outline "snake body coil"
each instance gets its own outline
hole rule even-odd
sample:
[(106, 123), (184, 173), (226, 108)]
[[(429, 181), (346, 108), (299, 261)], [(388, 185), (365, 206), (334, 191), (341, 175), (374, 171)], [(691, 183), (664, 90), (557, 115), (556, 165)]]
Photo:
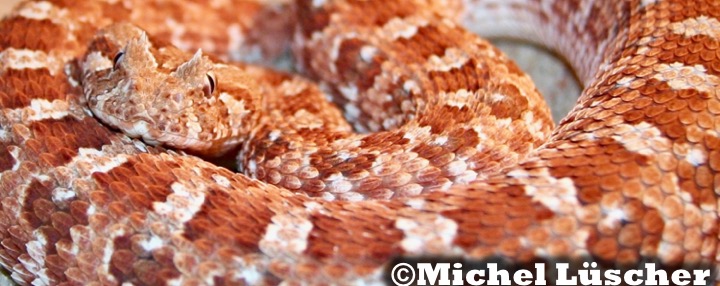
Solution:
[[(380, 283), (384, 268), (396, 256), (449, 255), (475, 259), (499, 256), (518, 263), (552, 257), (587, 257), (610, 265), (633, 264), (652, 258), (669, 267), (718, 266), (718, 226), (720, 151), (720, 2), (709, 0), (570, 0), (502, 1), (484, 0), (346, 1), (249, 2), (245, 1), (56, 1), (24, 1), (0, 25), (0, 262), (18, 284), (55, 285), (162, 285), (318, 283)], [(553, 130), (548, 111), (528, 77), (500, 52), (463, 27), (489, 34), (509, 35), (541, 41), (566, 56), (586, 87), (575, 108)], [(246, 64), (222, 64), (220, 60), (264, 60), (280, 53), (291, 39), (300, 69), (332, 94), (337, 108), (324, 101), (321, 89), (305, 79)], [(161, 144), (205, 156), (238, 153), (239, 175), (190, 155), (145, 144)]]

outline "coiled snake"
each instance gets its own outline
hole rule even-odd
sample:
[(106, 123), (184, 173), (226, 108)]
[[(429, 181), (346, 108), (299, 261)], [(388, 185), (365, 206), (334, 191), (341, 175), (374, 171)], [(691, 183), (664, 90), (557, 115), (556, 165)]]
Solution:
[[(552, 257), (586, 257), (610, 264), (636, 263), (649, 257), (671, 267), (718, 266), (718, 191), (720, 163), (720, 77), (720, 2), (709, 0), (538, 0), (534, 1), (450, 0), (253, 2), (247, 1), (25, 1), (0, 23), (0, 235), (0, 259), (15, 281), (22, 284), (187, 284), (368, 283), (382, 281), (383, 268), (397, 256), (446, 255), (477, 259), (496, 256), (519, 262)], [(547, 109), (527, 76), (501, 53), (463, 27), (491, 34), (510, 34), (544, 43), (564, 54), (586, 86), (574, 109), (553, 129)], [(249, 64), (221, 64), (221, 60), (273, 58), (291, 39), (300, 70), (321, 84)], [(237, 156), (241, 175), (166, 146), (202, 156)], [(326, 102), (321, 90), (328, 90), (341, 110)], [(152, 147), (121, 134), (118, 129), (133, 137), (166, 147)], [(353, 120), (352, 126), (341, 119), (341, 113)]]

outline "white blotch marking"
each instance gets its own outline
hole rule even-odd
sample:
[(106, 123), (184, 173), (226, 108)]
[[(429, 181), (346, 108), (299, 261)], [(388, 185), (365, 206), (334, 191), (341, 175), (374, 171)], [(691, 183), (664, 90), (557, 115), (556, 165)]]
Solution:
[(323, 205), (317, 202), (313, 201), (307, 201), (309, 202), (305, 202), (304, 205), (307, 211), (312, 212), (325, 213), (326, 209), (325, 208)]
[(577, 199), (577, 191), (571, 178), (566, 178), (558, 179), (553, 177), (548, 174), (546, 177), (550, 182), (546, 185), (554, 186), (554, 188), (548, 188), (531, 185), (525, 186), (525, 194), (533, 198), (532, 200), (540, 203), (549, 209), (565, 213), (572, 213), (577, 209), (581, 208), (579, 201)]
[(622, 78), (616, 82), (617, 87), (629, 87), (631, 83), (635, 80), (636, 80), (636, 77), (632, 76), (627, 76)]
[(426, 203), (425, 199), (413, 198), (406, 201), (405, 204), (406, 205), (414, 209), (419, 210), (423, 210)]
[(141, 240), (140, 245), (146, 252), (150, 252), (163, 246), (164, 242), (163, 241), (160, 237), (153, 235), (148, 239), (142, 241)]
[(476, 97), (475, 93), (463, 88), (458, 90), (454, 92), (447, 93), (442, 91), (439, 97), (441, 98), (445, 98), (446, 102), (448, 106), (461, 108), (467, 105), (470, 100), (476, 100)]
[(241, 279), (243, 279), (247, 284), (248, 285), (256, 285), (260, 283), (263, 276), (257, 269), (255, 266), (244, 265), (246, 266), (241, 268), (243, 269), (238, 273), (237, 274), (236, 278)]
[[(577, 197), (577, 191), (571, 178), (562, 178), (558, 179), (551, 175), (546, 168), (541, 170), (535, 170), (533, 175), (540, 180), (524, 187), (525, 194), (531, 197), (533, 201), (541, 204), (559, 216), (586, 217), (588, 210), (581, 205)], [(568, 242), (579, 247), (584, 248), (589, 234), (587, 230), (576, 231), (572, 236), (567, 237)], [(547, 246), (537, 246), (535, 252), (538, 254), (548, 253)], [(519, 170), (514, 172), (516, 176), (524, 176), (525, 172)]]
[(339, 180), (334, 180), (330, 182), (327, 186), (328, 186), (328, 191), (335, 194), (340, 194), (349, 192), (353, 188), (353, 184), (350, 182), (346, 180), (342, 179), (337, 179)]
[(279, 130), (272, 130), (268, 135), (268, 140), (269, 138), (271, 142), (272, 140), (273, 142), (280, 138), (280, 137), (282, 134), (283, 133)]
[(446, 136), (438, 136), (433, 140), (433, 144), (439, 145), (442, 146), (446, 144), (448, 140), (448, 137)]
[(382, 28), (388, 39), (395, 40), (402, 38), (407, 39), (413, 37), (417, 33), (419, 26), (415, 23), (411, 23), (403, 19), (397, 18), (393, 18), (385, 24)]
[(45, 99), (33, 99), (27, 111), (29, 116), (28, 119), (32, 121), (37, 121), (47, 119), (61, 119), (70, 114), (70, 106), (66, 101), (62, 100), (55, 100), (50, 102)]
[(680, 22), (671, 23), (670, 28), (673, 33), (681, 35), (688, 38), (694, 36), (700, 35), (704, 35), (712, 38), (716, 40), (720, 39), (720, 22), (716, 19), (703, 15), (701, 16), (687, 19)]
[(69, 189), (56, 188), (58, 189), (53, 190), (52, 195), (52, 199), (55, 203), (67, 201), (71, 199), (76, 197), (76, 193)]
[(120, 237), (126, 235), (125, 229), (121, 228), (115, 228), (109, 232), (109, 238), (101, 239), (101, 243), (104, 243), (102, 257), (101, 259), (102, 263), (101, 267), (104, 268), (104, 271), (107, 271), (112, 257), (112, 255), (115, 251), (114, 238)]
[(458, 226), (456, 222), (450, 219), (440, 216), (433, 217), (435, 218), (426, 217), (414, 219), (398, 218), (395, 222), (395, 227), (403, 232), (404, 235), (400, 245), (404, 251), (411, 254), (424, 252), (449, 254), (456, 253), (458, 250), (453, 247), (453, 242), (456, 237), (458, 230)]
[(371, 62), (376, 54), (378, 50), (376, 47), (370, 46), (363, 46), (360, 51), (360, 55), (362, 60), (365, 62)]
[(356, 85), (350, 84), (351, 85), (343, 86), (339, 86), (339, 90), (343, 96), (347, 99), (352, 102), (356, 102), (358, 99), (358, 88)]
[(295, 79), (290, 80), (286, 80), (281, 83), (277, 88), (279, 93), (285, 96), (295, 96), (299, 94), (304, 90), (307, 88), (307, 84), (302, 83), (299, 79), (293, 78)]
[(52, 17), (51, 12), (55, 8), (50, 2), (44, 1), (34, 2), (28, 3), (22, 6), (16, 13), (20, 16), (28, 19), (37, 20), (44, 20), (46, 19), (55, 20), (55, 17)]
[(101, 150), (97, 150), (92, 148), (79, 148), (78, 154), (68, 166), (70, 167), (74, 166), (83, 165), (90, 166), (86, 174), (80, 174), (86, 176), (90, 175), (95, 172), (106, 173), (115, 168), (127, 162), (127, 156), (123, 155), (111, 156)]
[(173, 193), (168, 196), (165, 202), (153, 202), (153, 209), (160, 215), (167, 217), (179, 228), (184, 224), (194, 217), (194, 216), (201, 208), (205, 200), (205, 195), (202, 190), (198, 190), (194, 187), (189, 187), (179, 182), (175, 182), (170, 186)]
[(541, 120), (536, 120), (534, 117), (534, 112), (529, 111), (525, 111), (523, 115), (523, 119), (528, 130), (533, 137), (538, 138), (544, 138), (548, 131), (545, 126)]
[(718, 87), (720, 84), (720, 78), (716, 76), (708, 74), (706, 68), (701, 65), (687, 66), (680, 62), (676, 62), (671, 64), (660, 64), (654, 67), (654, 71), (658, 73), (652, 77), (653, 78), (666, 83), (672, 88), (676, 90), (696, 89), (697, 91), (708, 93), (717, 97)]
[[(468, 184), (476, 180), (478, 176), (478, 172), (471, 170), (466, 170), (461, 173), (456, 175), (455, 180), (456, 183), (461, 184)], [(467, 165), (467, 162), (463, 161), (460, 161), (464, 164)]]
[(352, 154), (346, 150), (339, 150), (336, 155), (338, 158), (344, 161), (345, 161), (353, 157), (353, 154)]
[(96, 207), (94, 205), (90, 205), (87, 210), (86, 213), (87, 216), (91, 216), (95, 214), (97, 211)]
[(459, 176), (463, 174), (464, 174), (467, 169), (467, 163), (464, 161), (460, 160), (456, 160), (456, 161), (451, 162), (445, 166), (446, 174), (449, 176)]
[(620, 226), (622, 221), (627, 219), (627, 215), (624, 210), (623, 210), (617, 206), (619, 208), (614, 208), (610, 210), (605, 210), (605, 216), (600, 222), (600, 224), (607, 228), (614, 229)]
[(345, 113), (345, 114), (348, 119), (348, 121), (355, 121), (354, 119), (360, 118), (361, 110), (357, 108), (357, 106), (351, 103), (348, 103), (344, 105)]
[(492, 93), (494, 94), (490, 95), (490, 101), (493, 103), (497, 103), (503, 101), (507, 99), (507, 96), (506, 96), (502, 94), (496, 93)]
[(507, 173), (508, 176), (513, 178), (520, 179), (525, 179), (530, 178), (530, 175), (526, 170), (522, 169), (516, 169)]
[(428, 60), (427, 64), (430, 71), (434, 71), (447, 72), (453, 69), (456, 69), (461, 67), (467, 63), (470, 57), (462, 50), (457, 48), (449, 48), (445, 50), (445, 53), (441, 58), (436, 55), (432, 55)]
[(45, 99), (32, 99), (29, 106), (27, 106), (7, 111), (6, 116), (12, 120), (17, 121), (25, 122), (38, 121), (48, 119), (61, 119), (71, 114), (71, 108), (67, 101), (61, 100), (55, 100), (51, 102)]
[(217, 174), (212, 174), (211, 176), (216, 183), (226, 188), (229, 188), (230, 186), (230, 182), (228, 178), (224, 176)]
[(2, 71), (9, 69), (21, 70), (24, 69), (40, 69), (47, 68), (52, 76), (57, 72), (61, 66), (61, 61), (53, 57), (42, 51), (23, 49), (8, 48), (1, 52), (0, 53), (0, 67), (2, 67)]
[(473, 127), (473, 131), (475, 131), (480, 142), (475, 146), (478, 151), (480, 151), (484, 149), (484, 147), (483, 142), (484, 142), (489, 138), (487, 134), (484, 131), (483, 127), (480, 125), (476, 125), (474, 126)]
[(706, 161), (706, 157), (704, 151), (701, 149), (691, 149), (686, 156), (686, 160), (691, 164), (696, 167), (701, 165), (705, 163)]
[(670, 141), (662, 135), (661, 131), (647, 122), (642, 122), (636, 125), (626, 125), (626, 124), (615, 126), (618, 128), (628, 129), (630, 132), (625, 132), (621, 135), (613, 135), (612, 138), (622, 145), (626, 149), (631, 152), (647, 156), (654, 156), (656, 152), (654, 149), (664, 150), (673, 144)]
[(270, 256), (289, 256), (293, 257), (302, 255), (308, 245), (308, 237), (314, 225), (297, 210), (286, 213), (276, 215), (271, 218), (272, 223), (267, 226), (265, 234), (259, 243), (260, 249), (266, 254)]
[(408, 80), (403, 83), (403, 90), (407, 93), (418, 93), (420, 92), (420, 88), (415, 80)]

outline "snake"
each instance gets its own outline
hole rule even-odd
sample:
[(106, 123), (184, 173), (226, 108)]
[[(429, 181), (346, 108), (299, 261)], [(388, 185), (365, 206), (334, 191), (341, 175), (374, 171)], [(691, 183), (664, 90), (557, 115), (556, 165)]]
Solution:
[[(589, 259), (607, 265), (633, 265), (650, 259), (670, 268), (718, 267), (718, 183), (720, 179), (720, 59), (720, 2), (709, 0), (415, 0), (379, 1), (325, 0), (270, 1), (56, 0), (20, 2), (0, 25), (0, 264), (19, 285), (167, 285), (386, 284), (385, 273), (398, 257), (452, 257), (479, 260), (496, 257), (517, 263), (561, 257)], [(555, 50), (569, 62), (585, 88), (573, 108), (555, 127), (545, 103), (530, 79), (508, 57), (477, 35), (524, 38)], [(301, 75), (279, 71), (267, 65), (289, 50)]]

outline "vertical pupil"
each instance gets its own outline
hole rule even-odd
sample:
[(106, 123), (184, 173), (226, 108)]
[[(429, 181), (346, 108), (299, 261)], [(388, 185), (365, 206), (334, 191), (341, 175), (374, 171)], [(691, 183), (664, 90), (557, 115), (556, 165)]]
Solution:
[(123, 52), (120, 52), (116, 54), (113, 61), (114, 65), (114, 68), (117, 68), (118, 63), (121, 58), (124, 54)]
[(209, 81), (210, 87), (210, 93), (213, 93), (215, 89), (215, 82), (213, 78), (209, 74), (207, 75), (206, 75)]

